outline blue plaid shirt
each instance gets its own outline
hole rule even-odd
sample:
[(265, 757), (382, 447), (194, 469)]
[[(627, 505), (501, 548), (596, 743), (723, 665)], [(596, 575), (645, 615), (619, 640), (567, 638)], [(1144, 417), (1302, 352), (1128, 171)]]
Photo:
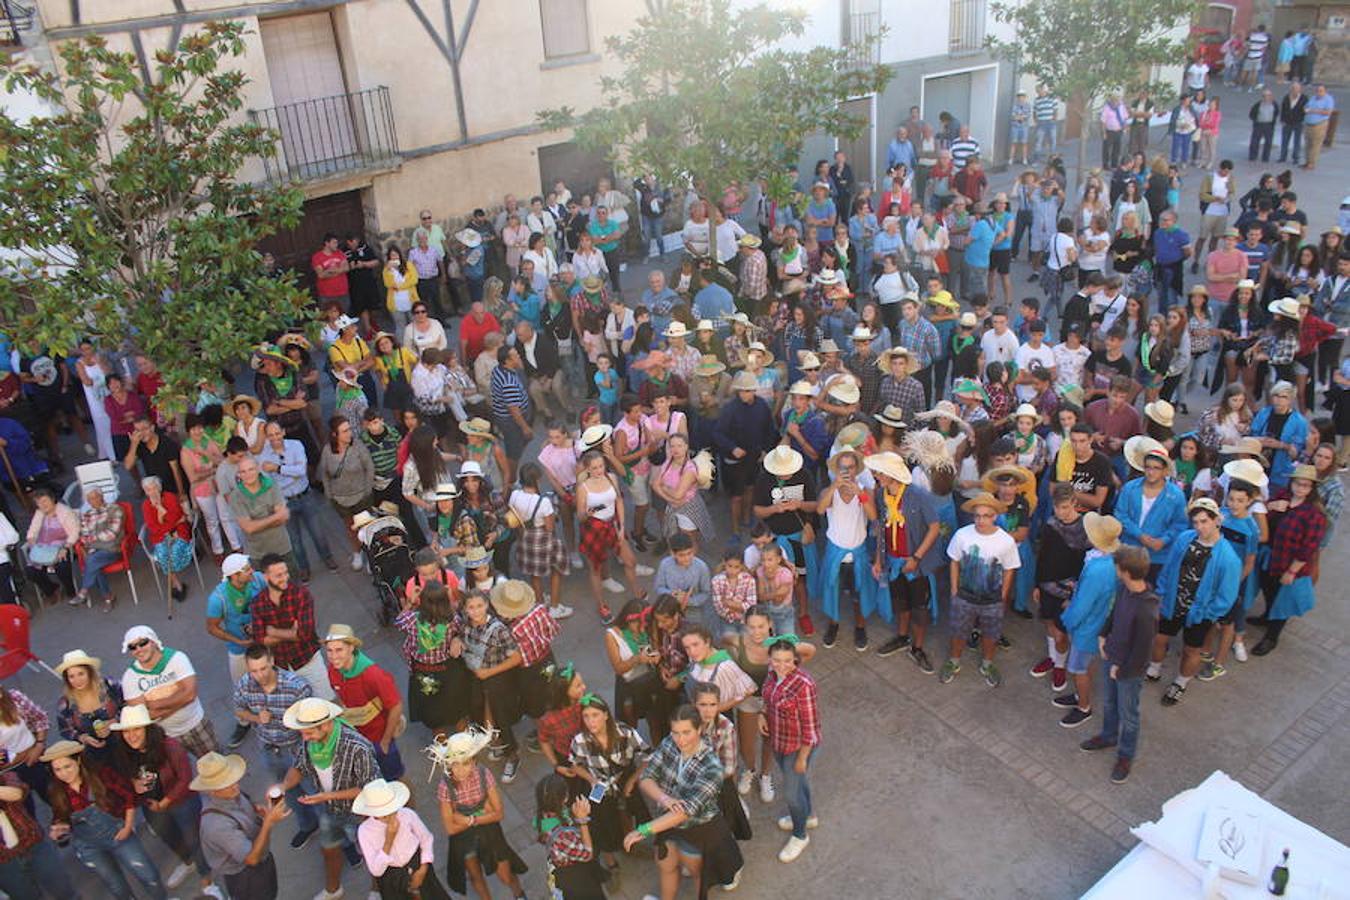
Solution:
[(685, 758), (672, 738), (667, 736), (649, 760), (642, 777), (653, 781), (670, 797), (682, 803), (688, 813), (687, 825), (699, 825), (711, 820), (718, 814), (723, 768), (717, 754), (707, 743), (701, 743), (692, 756)]
[(901, 346), (909, 350), (916, 360), (920, 369), (929, 367), (940, 354), (939, 336), (936, 327), (927, 319), (920, 317), (912, 324), (902, 317), (898, 324), (893, 330), (896, 335), (896, 346)]
[(276, 668), (277, 683), (272, 692), (265, 692), (251, 674), (244, 674), (236, 684), (233, 696), (235, 710), (259, 714), (265, 707), (271, 715), (271, 722), (256, 725), (260, 739), (266, 747), (284, 748), (294, 752), (298, 752), (303, 741), (299, 731), (286, 728), (283, 724), (284, 713), (296, 702), (312, 696), (312, 688), (306, 680), (290, 671)]

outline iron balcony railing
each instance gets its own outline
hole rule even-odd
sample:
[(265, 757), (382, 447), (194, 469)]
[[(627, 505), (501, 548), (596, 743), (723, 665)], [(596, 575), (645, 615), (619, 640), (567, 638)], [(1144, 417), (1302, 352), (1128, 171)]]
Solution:
[(272, 155), (264, 158), (267, 180), (274, 182), (314, 181), (356, 171), (393, 165), (398, 161), (399, 151), (388, 87), (381, 86), (367, 90), (310, 100), (249, 112), (251, 121), (275, 131), (278, 136)]
[(984, 48), (987, 11), (986, 0), (950, 0), (949, 41), (949, 54), (955, 54), (976, 52)]
[(880, 12), (850, 13), (847, 17), (845, 24), (847, 31), (844, 37), (844, 47), (847, 53), (846, 64), (851, 69), (861, 69), (879, 64), (880, 42), (878, 38), (880, 26)]
[(24, 6), (13, 0), (0, 0), (0, 45), (9, 46), (21, 45), (22, 41), (22, 34), (32, 27), (34, 19), (34, 8)]

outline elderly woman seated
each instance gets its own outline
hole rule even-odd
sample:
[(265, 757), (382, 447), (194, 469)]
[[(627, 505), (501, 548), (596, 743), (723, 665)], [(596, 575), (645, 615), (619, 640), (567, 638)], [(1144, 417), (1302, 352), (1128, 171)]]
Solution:
[(103, 568), (121, 559), (120, 547), (124, 529), (124, 511), (120, 505), (107, 503), (98, 487), (86, 491), (87, 508), (80, 513), (80, 541), (84, 549), (84, 567), (80, 588), (75, 599), (80, 603), (88, 603), (91, 589), (96, 588), (103, 598), (103, 611), (110, 612), (115, 601)]
[(172, 596), (181, 603), (186, 596), (188, 585), (177, 576), (192, 562), (191, 527), (176, 494), (164, 492), (161, 479), (155, 476), (148, 476), (141, 481), (145, 497), (142, 506), (142, 516), (146, 529), (146, 540), (155, 563), (167, 575)]

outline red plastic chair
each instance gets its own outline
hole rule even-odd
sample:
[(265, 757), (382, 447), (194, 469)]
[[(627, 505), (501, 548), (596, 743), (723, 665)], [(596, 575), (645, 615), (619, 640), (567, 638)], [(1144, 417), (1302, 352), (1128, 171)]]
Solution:
[(30, 651), (30, 625), (31, 617), (27, 608), (16, 604), (2, 604), (0, 608), (0, 679), (8, 678), (26, 666), (40, 667), (55, 675), (55, 671)]
[[(120, 546), (120, 558), (102, 568), (105, 574), (118, 574), (123, 573), (127, 575), (134, 604), (138, 606), (139, 602), (136, 584), (132, 571), (132, 559), (135, 549), (138, 545), (138, 533), (132, 504), (127, 501), (118, 501), (124, 515), (123, 534)], [(82, 570), (85, 562), (85, 551), (83, 541), (76, 544), (76, 551)]]

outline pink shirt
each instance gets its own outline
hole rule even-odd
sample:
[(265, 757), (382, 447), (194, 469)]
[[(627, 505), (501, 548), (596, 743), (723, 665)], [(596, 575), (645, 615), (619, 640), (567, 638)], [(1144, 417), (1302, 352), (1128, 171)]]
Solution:
[[(692, 460), (686, 459), (684, 465), (679, 468), (674, 467), (669, 461), (662, 466), (659, 475), (661, 483), (666, 489), (673, 492), (677, 489), (686, 471), (692, 471), (697, 475), (697, 470)], [(676, 505), (682, 505), (688, 502), (698, 490), (697, 477), (686, 495), (676, 499)]]
[[(1209, 254), (1205, 264), (1219, 275), (1244, 277), (1248, 267), (1248, 257), (1239, 247), (1230, 252), (1223, 250), (1217, 250)], [(1235, 291), (1236, 281), (1215, 282), (1207, 280), (1206, 286), (1212, 300), (1227, 302)]]
[(538, 461), (556, 480), (566, 488), (570, 489), (574, 487), (576, 482), (576, 471), (577, 456), (575, 450), (572, 446), (560, 447), (547, 443), (539, 452)]
[(373, 817), (366, 818), (358, 828), (358, 841), (368, 869), (373, 877), (381, 877), (389, 866), (401, 867), (407, 865), (420, 847), (420, 864), (432, 864), (434, 843), (432, 835), (415, 812), (403, 807), (395, 814), (400, 825), (389, 854), (384, 851), (386, 828), (385, 823)]
[[(780, 592), (785, 587), (789, 588), (785, 600), (781, 602), (771, 599), (767, 590), (762, 597), (757, 598), (762, 602), (775, 606), (790, 605), (792, 601), (791, 587), (795, 579), (795, 572), (787, 565), (780, 565), (769, 584), (777, 588), (776, 592)], [(757, 580), (763, 581), (767, 578), (764, 566), (760, 565), (756, 571)]]

